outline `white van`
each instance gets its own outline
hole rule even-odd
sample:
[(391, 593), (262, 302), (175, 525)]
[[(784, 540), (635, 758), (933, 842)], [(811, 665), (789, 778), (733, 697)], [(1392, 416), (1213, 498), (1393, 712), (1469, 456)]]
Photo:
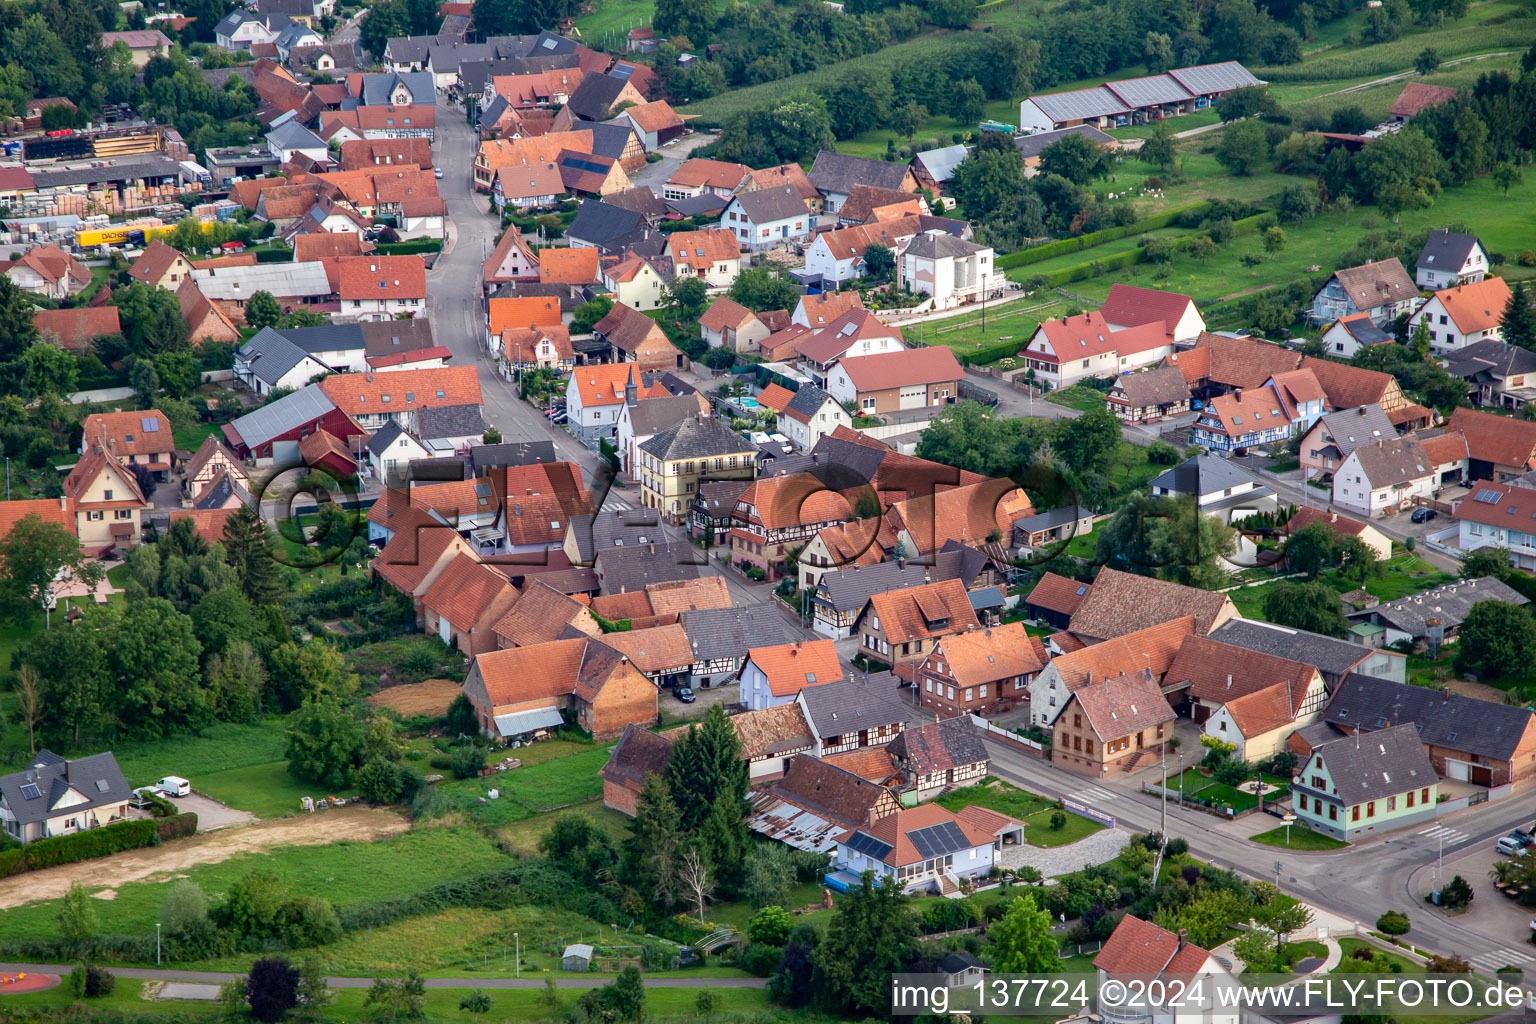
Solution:
[(184, 778), (173, 776), (168, 776), (158, 781), (154, 786), (158, 791), (168, 797), (180, 797), (189, 795), (191, 791), (189, 781)]

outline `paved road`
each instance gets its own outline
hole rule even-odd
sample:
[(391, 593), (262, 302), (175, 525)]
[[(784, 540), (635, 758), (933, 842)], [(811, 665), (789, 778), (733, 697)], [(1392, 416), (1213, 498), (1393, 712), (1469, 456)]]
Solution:
[[(1405, 909), (1412, 918), (1415, 943), (1440, 952), (1452, 952), (1470, 960), (1528, 963), (1536, 953), (1523, 934), (1486, 934), (1425, 908), (1423, 891), (1410, 891), (1409, 880), (1416, 870), (1434, 861), (1441, 848), (1425, 823), (1385, 834), (1383, 839), (1355, 843), (1349, 850), (1326, 853), (1298, 853), (1256, 845), (1229, 831), (1220, 819), (1170, 803), (1167, 808), (1168, 835), (1186, 838), (1194, 854), (1253, 878), (1275, 881), (1274, 863), (1280, 863), (1280, 885), (1292, 895), (1370, 927), (1385, 909)], [(1159, 804), (1135, 791), (1139, 783), (1097, 781), (1031, 758), (1011, 747), (989, 740), (992, 773), (1042, 795), (1074, 799), (1116, 816), (1121, 826), (1140, 832), (1160, 828)], [(1456, 813), (1445, 820), (1464, 839), (1446, 847), (1447, 854), (1468, 848), (1468, 844), (1491, 843), (1514, 826), (1530, 821), (1536, 796), (1526, 795)], [(1491, 898), (1485, 878), (1471, 878), (1483, 897)]]
[[(117, 977), (160, 981), (220, 984), (240, 978), (243, 974), (151, 968), (104, 968)], [(517, 978), (487, 977), (448, 978), (424, 978), (424, 986), (428, 989), (541, 989), (546, 985), (543, 977)], [(674, 977), (647, 977), (642, 981), (646, 988), (721, 988), (754, 989), (767, 987), (767, 978), (721, 978), (680, 976)], [(2, 963), (0, 972), (19, 973), (68, 974), (74, 965)], [(612, 981), (612, 976), (599, 975), (589, 978), (556, 978), (556, 985), (563, 989), (587, 989), (600, 987)], [(355, 989), (372, 987), (373, 977), (327, 977), (327, 985), (332, 988)]]

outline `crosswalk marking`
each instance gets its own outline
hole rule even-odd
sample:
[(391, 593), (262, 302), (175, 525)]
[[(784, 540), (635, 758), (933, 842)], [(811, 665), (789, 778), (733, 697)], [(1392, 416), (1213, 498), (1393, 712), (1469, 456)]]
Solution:
[(624, 510), (629, 510), (635, 507), (623, 498), (616, 497), (611, 492), (604, 502), (602, 507), (605, 509)]
[(1475, 968), (1491, 973), (1506, 965), (1513, 965), (1518, 966), (1528, 962), (1533, 958), (1527, 953), (1506, 947), (1500, 947), (1488, 952), (1471, 958), (1467, 961)]
[(1090, 805), (1097, 801), (1116, 800), (1119, 795), (1096, 786), (1089, 785), (1066, 793), (1067, 799)]
[(1471, 837), (1468, 833), (1441, 825), (1436, 825), (1420, 830), (1417, 834), (1433, 841), (1443, 841), (1446, 846), (1459, 844), (1468, 841)]

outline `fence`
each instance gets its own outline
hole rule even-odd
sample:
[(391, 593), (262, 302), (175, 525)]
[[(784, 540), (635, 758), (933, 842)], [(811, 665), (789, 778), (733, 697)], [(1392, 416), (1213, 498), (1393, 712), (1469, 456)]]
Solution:
[(1497, 802), (1507, 798), (1513, 794), (1513, 786), (1507, 783), (1501, 786), (1491, 787), (1485, 791), (1479, 791), (1463, 796), (1440, 801), (1436, 806), (1438, 814), (1443, 815), (1485, 802)]
[(994, 724), (979, 716), (973, 714), (969, 716), (974, 726), (993, 738), (1000, 739), (1016, 744), (1034, 752), (1037, 756), (1044, 757), (1046, 748), (1042, 743), (1029, 739), (1009, 730)]
[(1097, 811), (1084, 804), (1070, 800), (1063, 800), (1063, 808), (1066, 810), (1112, 829), (1116, 828), (1117, 820), (1114, 816)]

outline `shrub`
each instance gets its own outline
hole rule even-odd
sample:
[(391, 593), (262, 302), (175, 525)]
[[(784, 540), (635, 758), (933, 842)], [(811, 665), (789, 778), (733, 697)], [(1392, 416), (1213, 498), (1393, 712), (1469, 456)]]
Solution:
[(108, 971), (91, 963), (85, 969), (82, 994), (87, 998), (99, 998), (109, 995), (115, 987), (116, 977)]
[(1054, 831), (1060, 831), (1065, 827), (1067, 818), (1065, 813), (1059, 811), (1054, 813), (1050, 816), (1049, 823), (1050, 829)]
[(1396, 911), (1388, 911), (1379, 916), (1376, 922), (1376, 929), (1384, 934), (1396, 936), (1406, 934), (1410, 929), (1409, 919), (1406, 914)]
[(25, 872), (102, 857), (195, 833), (197, 816), (189, 813), (166, 819), (128, 821), (63, 836), (40, 840), (30, 844), (0, 852), (0, 879)]
[(1520, 266), (1531, 267), (1536, 265), (1536, 251), (1529, 249), (1523, 249), (1517, 256), (1517, 261)]
[(1188, 853), (1189, 845), (1186, 839), (1182, 838), (1173, 838), (1167, 843), (1166, 850), (1166, 856), (1171, 858), (1182, 856)]
[(742, 949), (738, 957), (738, 962), (742, 969), (758, 977), (768, 977), (775, 972), (783, 956), (783, 947), (764, 943), (752, 942)]
[(485, 753), (483, 749), (473, 744), (465, 744), (454, 748), (450, 758), (450, 767), (455, 778), (466, 779), (478, 777), (485, 766)]

